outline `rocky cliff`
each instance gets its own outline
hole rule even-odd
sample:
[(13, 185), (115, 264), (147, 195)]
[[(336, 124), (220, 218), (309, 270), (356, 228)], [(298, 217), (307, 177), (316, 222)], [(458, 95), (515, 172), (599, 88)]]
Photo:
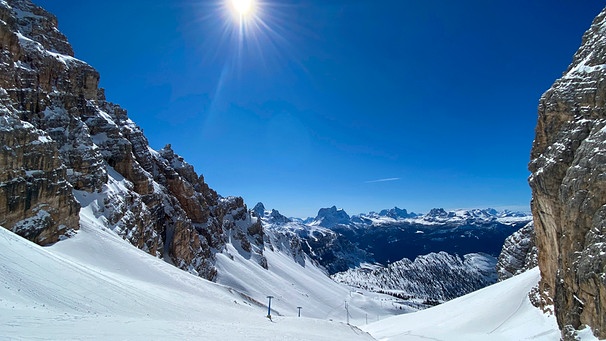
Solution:
[(592, 328), (595, 335), (602, 339), (606, 338), (606, 79), (606, 10), (599, 14), (583, 37), (582, 44), (568, 69), (540, 99), (538, 121), (529, 168), (532, 173), (530, 180), (533, 196), (532, 205), (539, 251), (539, 262), (542, 278), (540, 285), (544, 307), (553, 304), (559, 325), (564, 331), (564, 337), (569, 337), (568, 331), (578, 328), (585, 324)]
[(530, 222), (522, 228), (514, 233), (506, 239), (501, 252), (498, 258), (496, 269), (499, 282), (524, 272), (538, 265), (538, 250), (536, 246), (536, 236), (533, 222)]
[(213, 265), (214, 254), (223, 251), (226, 243), (238, 244), (239, 249), (261, 264), (265, 264), (263, 256), (263, 231), (259, 220), (251, 216), (241, 198), (224, 198), (208, 187), (203, 178), (168, 146), (159, 151), (151, 149), (140, 128), (129, 119), (125, 110), (105, 99), (104, 91), (98, 87), (100, 74), (90, 66), (75, 58), (67, 39), (58, 31), (56, 17), (26, 0), (0, 0), (0, 144), (0, 225), (42, 245), (56, 242), (79, 228), (80, 206), (94, 207), (92, 214), (131, 243), (155, 256), (162, 257), (180, 268), (210, 279), (216, 274)]

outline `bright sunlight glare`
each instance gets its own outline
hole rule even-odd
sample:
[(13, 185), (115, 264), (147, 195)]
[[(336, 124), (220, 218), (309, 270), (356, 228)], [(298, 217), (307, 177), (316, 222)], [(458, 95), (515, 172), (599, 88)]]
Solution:
[(254, 0), (230, 0), (232, 8), (239, 16), (245, 16), (251, 14), (254, 8)]

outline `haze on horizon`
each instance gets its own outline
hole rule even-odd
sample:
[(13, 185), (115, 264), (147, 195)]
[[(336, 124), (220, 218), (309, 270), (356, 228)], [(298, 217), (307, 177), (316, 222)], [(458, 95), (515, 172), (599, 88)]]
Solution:
[(539, 97), (567, 68), (584, 32), (604, 5), (598, 2), (502, 1), (465, 0), (455, 3), (444, 0), (417, 1), (313, 0), (259, 1), (250, 14), (234, 17), (223, 1), (69, 1), (33, 0), (59, 18), (59, 27), (73, 45), (77, 57), (99, 70), (108, 100), (122, 105), (134, 121), (143, 128), (152, 148), (159, 149), (168, 144), (196, 169), (219, 194), (243, 196), (250, 209), (260, 201), (288, 216), (313, 217), (321, 207), (337, 206), (353, 214), (398, 206), (421, 214), (434, 207), (528, 210), (530, 199), (527, 165), (536, 122)]

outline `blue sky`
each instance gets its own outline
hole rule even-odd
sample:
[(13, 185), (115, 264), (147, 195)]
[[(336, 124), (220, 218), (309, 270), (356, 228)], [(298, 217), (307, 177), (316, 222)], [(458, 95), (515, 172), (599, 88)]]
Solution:
[(108, 100), (127, 108), (130, 117), (142, 127), (152, 147), (158, 150), (168, 143), (204, 176), (208, 184), (222, 195), (239, 195), (252, 207), (259, 200), (289, 216), (315, 216), (319, 208), (335, 205), (353, 214), (397, 206), (421, 213), (434, 207), (455, 208), (494, 207), (528, 210), (530, 198), (527, 165), (534, 132), (539, 97), (568, 67), (586, 29), (605, 4), (601, 1), (443, 0), (310, 0), (264, 1), (257, 4), (256, 20), (247, 20), (243, 29), (220, 1), (165, 0), (77, 1), (33, 0), (59, 17), (59, 28), (69, 38), (77, 56), (99, 70)]

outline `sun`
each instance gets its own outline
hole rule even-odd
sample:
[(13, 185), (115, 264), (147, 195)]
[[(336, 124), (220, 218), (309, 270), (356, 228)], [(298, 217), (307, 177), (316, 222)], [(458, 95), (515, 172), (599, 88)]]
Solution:
[(236, 14), (241, 17), (245, 17), (253, 13), (255, 2), (254, 0), (229, 0), (231, 5), (231, 7), (235, 14)]

